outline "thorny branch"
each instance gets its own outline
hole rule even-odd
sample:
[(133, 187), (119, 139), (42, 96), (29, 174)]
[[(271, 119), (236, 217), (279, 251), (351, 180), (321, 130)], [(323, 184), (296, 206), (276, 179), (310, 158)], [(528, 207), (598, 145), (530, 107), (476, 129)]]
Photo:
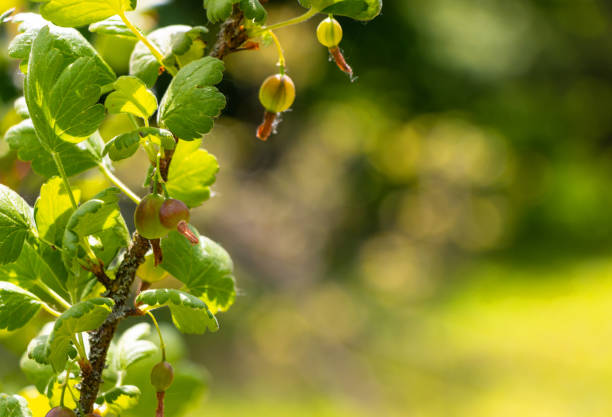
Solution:
[[(119, 322), (125, 318), (134, 315), (134, 307), (131, 303), (131, 290), (138, 267), (144, 262), (144, 258), (150, 246), (150, 241), (142, 237), (136, 232), (126, 254), (117, 271), (115, 279), (107, 287), (106, 296), (114, 300), (115, 304), (111, 313), (101, 327), (91, 333), (90, 337), (89, 366), (81, 367), (82, 381), (80, 392), (80, 410), (85, 414), (91, 413), (102, 381), (102, 373), (104, 369), (108, 350)], [(243, 43), (248, 40), (248, 35), (242, 23), (244, 16), (238, 6), (234, 5), (232, 15), (221, 25), (217, 40), (209, 56), (223, 59), (228, 55), (239, 50)], [(163, 179), (167, 181), (168, 173), (174, 152), (167, 150), (160, 162), (160, 172)], [(103, 278), (103, 284), (107, 284)]]

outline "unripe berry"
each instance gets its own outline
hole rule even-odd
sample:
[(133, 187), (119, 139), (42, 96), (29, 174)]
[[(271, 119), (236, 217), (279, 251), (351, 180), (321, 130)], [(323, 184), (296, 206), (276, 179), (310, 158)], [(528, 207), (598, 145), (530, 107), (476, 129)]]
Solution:
[(150, 194), (144, 197), (136, 209), (134, 216), (134, 220), (136, 228), (141, 236), (148, 239), (155, 239), (163, 237), (168, 233), (168, 229), (161, 224), (159, 217), (159, 211), (165, 199), (162, 196), (155, 194)]
[(67, 408), (58, 406), (53, 408), (47, 413), (45, 417), (76, 417), (76, 416), (75, 412)]
[(259, 93), (259, 97), (261, 104), (269, 111), (275, 113), (283, 112), (289, 109), (295, 100), (295, 87), (291, 78), (287, 75), (276, 74), (268, 77), (262, 84)]
[(317, 37), (320, 43), (328, 48), (338, 46), (342, 39), (343, 35), (343, 31), (341, 26), (339, 22), (332, 17), (328, 17), (319, 24), (317, 28)]
[(151, 383), (157, 392), (163, 392), (167, 390), (171, 385), (173, 381), (174, 377), (174, 372), (172, 366), (168, 362), (162, 361), (164, 362), (157, 363), (153, 368), (151, 374)]
[(181, 220), (182, 221), (189, 222), (190, 216), (189, 208), (182, 201), (174, 199), (167, 199), (162, 204), (159, 211), (159, 218), (162, 225), (169, 229), (175, 229)]

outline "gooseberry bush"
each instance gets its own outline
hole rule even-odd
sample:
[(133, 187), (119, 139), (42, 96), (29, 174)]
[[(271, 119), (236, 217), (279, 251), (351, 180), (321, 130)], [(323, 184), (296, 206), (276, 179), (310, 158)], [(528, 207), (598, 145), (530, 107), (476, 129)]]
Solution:
[[(23, 77), (23, 95), (14, 105), (22, 121), (8, 130), (4, 140), (45, 180), (33, 208), (16, 192), (0, 184), (0, 329), (11, 331), (21, 328), (37, 317), (37, 322), (47, 322), (29, 344), (19, 364), (32, 385), (24, 396), (0, 394), (0, 417), (20, 417), (46, 415), (50, 417), (121, 416), (140, 403), (152, 404), (157, 417), (163, 416), (165, 392), (177, 382), (154, 311), (168, 306), (174, 326), (182, 333), (199, 334), (220, 329), (216, 315), (227, 310), (234, 302), (236, 291), (231, 258), (220, 245), (201, 235), (190, 223), (190, 211), (207, 201), (219, 167), (215, 158), (201, 148), (202, 136), (210, 132), (227, 101), (216, 87), (224, 75), (224, 58), (233, 52), (257, 50), (260, 45), (277, 47), (279, 68), (262, 83), (259, 96), (264, 109), (263, 121), (255, 136), (264, 141), (276, 130), (279, 114), (292, 107), (296, 94), (276, 31), (320, 15), (324, 18), (315, 35), (341, 70), (353, 77), (353, 72), (341, 53), (342, 28), (334, 16), (343, 16), (366, 22), (381, 13), (382, 0), (298, 0), (306, 13), (284, 22), (268, 24), (266, 8), (257, 0), (203, 0), (207, 21), (219, 31), (211, 37), (206, 26), (177, 25), (159, 28), (145, 36), (131, 19), (137, 0), (38, 0), (40, 14), (8, 11), (0, 17), (2, 24), (14, 24), (19, 32), (9, 45), (9, 56), (18, 60)], [(106, 35), (133, 38), (136, 43), (130, 58), (129, 74), (118, 77), (78, 29)], [(127, 187), (114, 173), (113, 163), (132, 157), (140, 148), (145, 151), (150, 163), (142, 168), (142, 177), (149, 194), (141, 197)], [(82, 192), (71, 184), (71, 178), (88, 170), (98, 170), (115, 185), (82, 202)], [(105, 143), (97, 131), (108, 114), (127, 114), (132, 127)], [(136, 230), (131, 235), (118, 205), (123, 196), (134, 202)], [(165, 91), (158, 91), (157, 79), (165, 72), (174, 77)], [(163, 287), (161, 280), (171, 275), (183, 284), (180, 289)], [(116, 335), (119, 323), (140, 317), (131, 327)], [(135, 373), (144, 373), (141, 364), (148, 363), (147, 378), (134, 378)], [(139, 386), (125, 382), (139, 380)]]

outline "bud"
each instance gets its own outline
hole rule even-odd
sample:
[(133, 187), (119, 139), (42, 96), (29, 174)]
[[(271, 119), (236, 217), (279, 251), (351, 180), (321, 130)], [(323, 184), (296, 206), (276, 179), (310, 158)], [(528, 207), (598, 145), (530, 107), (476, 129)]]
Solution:
[(295, 99), (295, 87), (293, 82), (289, 76), (287, 75), (276, 74), (267, 78), (262, 84), (259, 94), (259, 99), (262, 104), (269, 112), (276, 113), (284, 112), (291, 107)]
[(342, 27), (339, 22), (332, 17), (328, 17), (319, 24), (317, 28), (317, 38), (321, 44), (328, 48), (332, 48), (338, 46), (342, 39), (343, 33)]

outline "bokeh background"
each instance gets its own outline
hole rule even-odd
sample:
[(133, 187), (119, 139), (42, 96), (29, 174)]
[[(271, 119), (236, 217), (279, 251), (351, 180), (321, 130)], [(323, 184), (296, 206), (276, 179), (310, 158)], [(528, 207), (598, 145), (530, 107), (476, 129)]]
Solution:
[[(197, 368), (207, 369), (207, 388), (180, 400), (188, 416), (453, 417), (609, 416), (612, 412), (612, 220), (612, 4), (594, 0), (385, 0), (382, 16), (367, 24), (340, 18), (346, 34), (341, 46), (359, 78), (352, 84), (328, 59), (326, 49), (318, 44), (313, 32), (319, 19), (278, 31), (298, 93), (296, 104), (267, 144), (253, 136), (262, 115), (256, 94), (262, 79), (275, 71), (275, 48), (236, 54), (227, 58), (228, 73), (221, 87), (230, 104), (203, 145), (220, 160), (216, 196), (191, 215), (201, 231), (223, 245), (233, 256), (240, 294), (233, 309), (219, 317), (223, 329), (217, 334), (177, 339), (176, 345)], [(0, 134), (17, 120), (11, 105), (21, 89), (16, 63), (6, 57), (6, 43), (14, 28), (6, 27), (0, 47)], [(176, 0), (140, 14), (138, 23), (145, 28), (176, 23), (206, 24), (200, 0)], [(10, 390), (26, 383), (18, 371), (19, 356), (33, 329), (0, 336), (0, 389)], [(0, 141), (0, 179), (34, 200), (41, 180)], [(92, 40), (119, 73), (125, 73), (132, 43), (96, 36)], [(118, 175), (142, 194), (145, 156), (118, 166)], [(295, 0), (269, 0), (270, 23), (303, 13)], [(108, 185), (99, 176), (86, 174), (76, 180), (87, 196)], [(106, 140), (125, 127), (125, 120), (114, 116), (101, 129)], [(0, 9), (36, 7), (24, 1), (0, 0)], [(124, 207), (127, 217), (134, 208), (126, 201)]]

